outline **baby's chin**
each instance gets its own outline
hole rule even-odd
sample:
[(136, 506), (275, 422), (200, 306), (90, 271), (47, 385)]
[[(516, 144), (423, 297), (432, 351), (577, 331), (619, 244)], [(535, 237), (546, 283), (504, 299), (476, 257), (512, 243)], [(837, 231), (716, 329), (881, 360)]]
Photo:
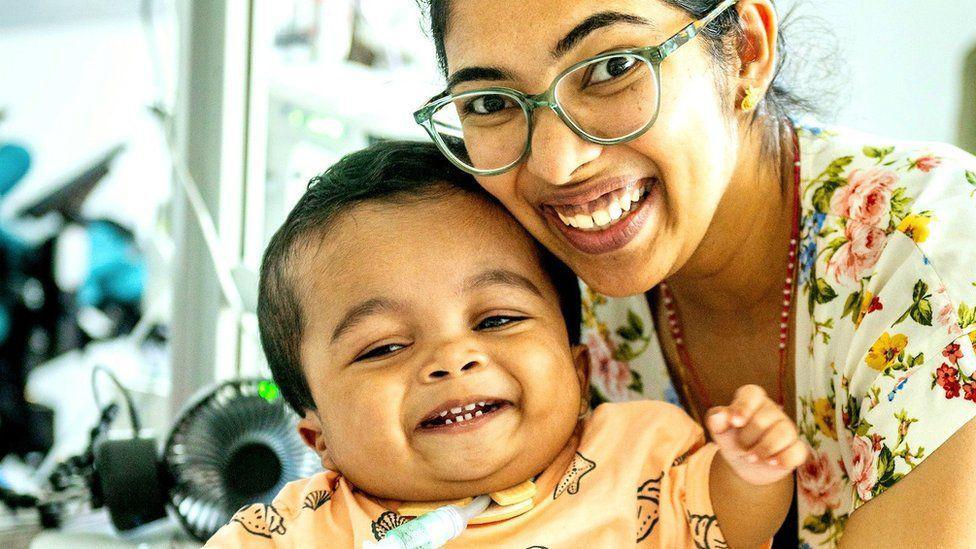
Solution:
[(503, 490), (510, 488), (536, 476), (548, 465), (543, 463), (540, 467), (508, 467), (477, 478), (470, 473), (462, 476), (454, 475), (447, 478), (432, 478), (422, 486), (415, 487), (405, 490), (393, 490), (388, 498), (403, 501), (447, 501), (468, 498)]
[[(452, 457), (439, 459), (435, 467), (402, 475), (392, 474), (369, 482), (364, 479), (362, 485), (351, 479), (358, 488), (380, 498), (401, 501), (446, 501), (473, 497), (510, 488), (536, 476), (551, 463), (537, 459), (521, 459), (526, 453), (516, 453), (508, 456), (466, 456), (462, 459)], [(404, 477), (410, 478), (406, 483)]]

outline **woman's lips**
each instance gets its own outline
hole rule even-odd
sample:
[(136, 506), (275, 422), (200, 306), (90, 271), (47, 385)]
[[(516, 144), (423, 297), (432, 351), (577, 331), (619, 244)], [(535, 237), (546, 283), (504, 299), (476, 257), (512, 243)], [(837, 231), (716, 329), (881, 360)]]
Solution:
[(633, 194), (621, 193), (630, 199), (626, 212), (616, 197), (599, 199), (590, 204), (579, 206), (584, 211), (591, 211), (591, 214), (568, 219), (573, 211), (567, 211), (564, 206), (544, 206), (543, 211), (550, 225), (556, 227), (559, 231), (572, 246), (585, 253), (594, 255), (608, 253), (621, 249), (634, 239), (646, 224), (661, 196), (660, 181), (656, 178), (646, 178), (639, 181), (634, 189), (640, 189), (638, 200), (634, 205)]

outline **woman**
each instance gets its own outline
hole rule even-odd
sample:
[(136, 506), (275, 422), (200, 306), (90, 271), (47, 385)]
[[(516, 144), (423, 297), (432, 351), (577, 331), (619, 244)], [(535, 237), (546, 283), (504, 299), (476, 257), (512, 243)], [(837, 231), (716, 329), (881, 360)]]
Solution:
[(796, 103), (776, 79), (780, 60), (778, 20), (771, 0), (432, 0), (431, 31), (450, 86), (416, 115), (447, 156), (476, 177), (530, 232), (576, 271), (586, 285), (584, 324), (594, 364), (597, 399), (657, 398), (678, 400), (699, 419), (712, 404), (731, 401), (734, 388), (753, 382), (780, 399), (815, 452), (799, 475), (794, 540), (809, 546), (976, 547), (976, 529), (967, 524), (976, 507), (976, 422), (976, 355), (972, 346), (976, 335), (976, 159), (946, 145), (893, 142), (845, 130), (794, 127), (787, 115)]

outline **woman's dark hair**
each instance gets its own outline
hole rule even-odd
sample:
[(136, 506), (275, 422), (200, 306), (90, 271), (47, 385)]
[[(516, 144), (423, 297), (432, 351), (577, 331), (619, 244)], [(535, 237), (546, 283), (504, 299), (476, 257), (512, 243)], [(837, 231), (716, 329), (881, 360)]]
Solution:
[[(345, 156), (325, 172), (311, 180), (305, 193), (272, 238), (265, 252), (261, 266), (257, 310), (261, 341), (271, 372), (286, 401), (299, 415), (316, 408), (301, 362), (301, 348), (304, 324), (301, 302), (295, 287), (294, 260), (297, 255), (316, 246), (341, 214), (356, 205), (366, 202), (405, 204), (437, 199), (459, 192), (473, 193), (497, 204), (494, 198), (480, 188), (471, 176), (457, 168), (440, 153), (434, 144), (403, 141), (384, 141)], [(581, 299), (578, 280), (571, 270), (543, 247), (536, 244), (541, 266), (556, 288), (571, 344), (579, 343), (581, 325)], [(499, 205), (499, 215), (506, 215), (503, 208)]]
[[(764, 153), (777, 153), (783, 137), (782, 119), (789, 117), (817, 111), (813, 102), (801, 96), (791, 88), (780, 73), (786, 63), (787, 55), (786, 39), (781, 26), (777, 43), (778, 63), (772, 83), (759, 107), (753, 113), (752, 123), (764, 123), (767, 127), (764, 133)], [(729, 74), (735, 66), (738, 52), (745, 38), (737, 10), (728, 9), (702, 31), (700, 38), (705, 38), (707, 49), (722, 75)], [(450, 18), (450, 0), (417, 0), (420, 4), (428, 10), (431, 36), (434, 42), (439, 66), (443, 73), (447, 73), (447, 62), (444, 42)], [(683, 11), (693, 18), (701, 18), (718, 5), (722, 0), (659, 0)]]

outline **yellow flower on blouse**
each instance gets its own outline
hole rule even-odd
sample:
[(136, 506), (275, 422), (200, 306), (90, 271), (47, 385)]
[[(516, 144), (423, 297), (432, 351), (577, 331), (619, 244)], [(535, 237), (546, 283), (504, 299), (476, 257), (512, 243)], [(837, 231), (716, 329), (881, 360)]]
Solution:
[(828, 398), (822, 398), (813, 401), (813, 413), (815, 422), (821, 433), (830, 439), (837, 440), (837, 435), (834, 424), (835, 410), (833, 403)]
[(878, 371), (883, 371), (892, 366), (897, 358), (907, 347), (908, 339), (904, 334), (897, 334), (892, 336), (886, 331), (874, 344), (869, 351), (865, 360), (870, 367)]
[(931, 217), (927, 217), (920, 215), (915, 214), (907, 216), (898, 226), (897, 230), (904, 233), (911, 238), (917, 243), (923, 243), (928, 239), (930, 232), (928, 225), (931, 221)]

